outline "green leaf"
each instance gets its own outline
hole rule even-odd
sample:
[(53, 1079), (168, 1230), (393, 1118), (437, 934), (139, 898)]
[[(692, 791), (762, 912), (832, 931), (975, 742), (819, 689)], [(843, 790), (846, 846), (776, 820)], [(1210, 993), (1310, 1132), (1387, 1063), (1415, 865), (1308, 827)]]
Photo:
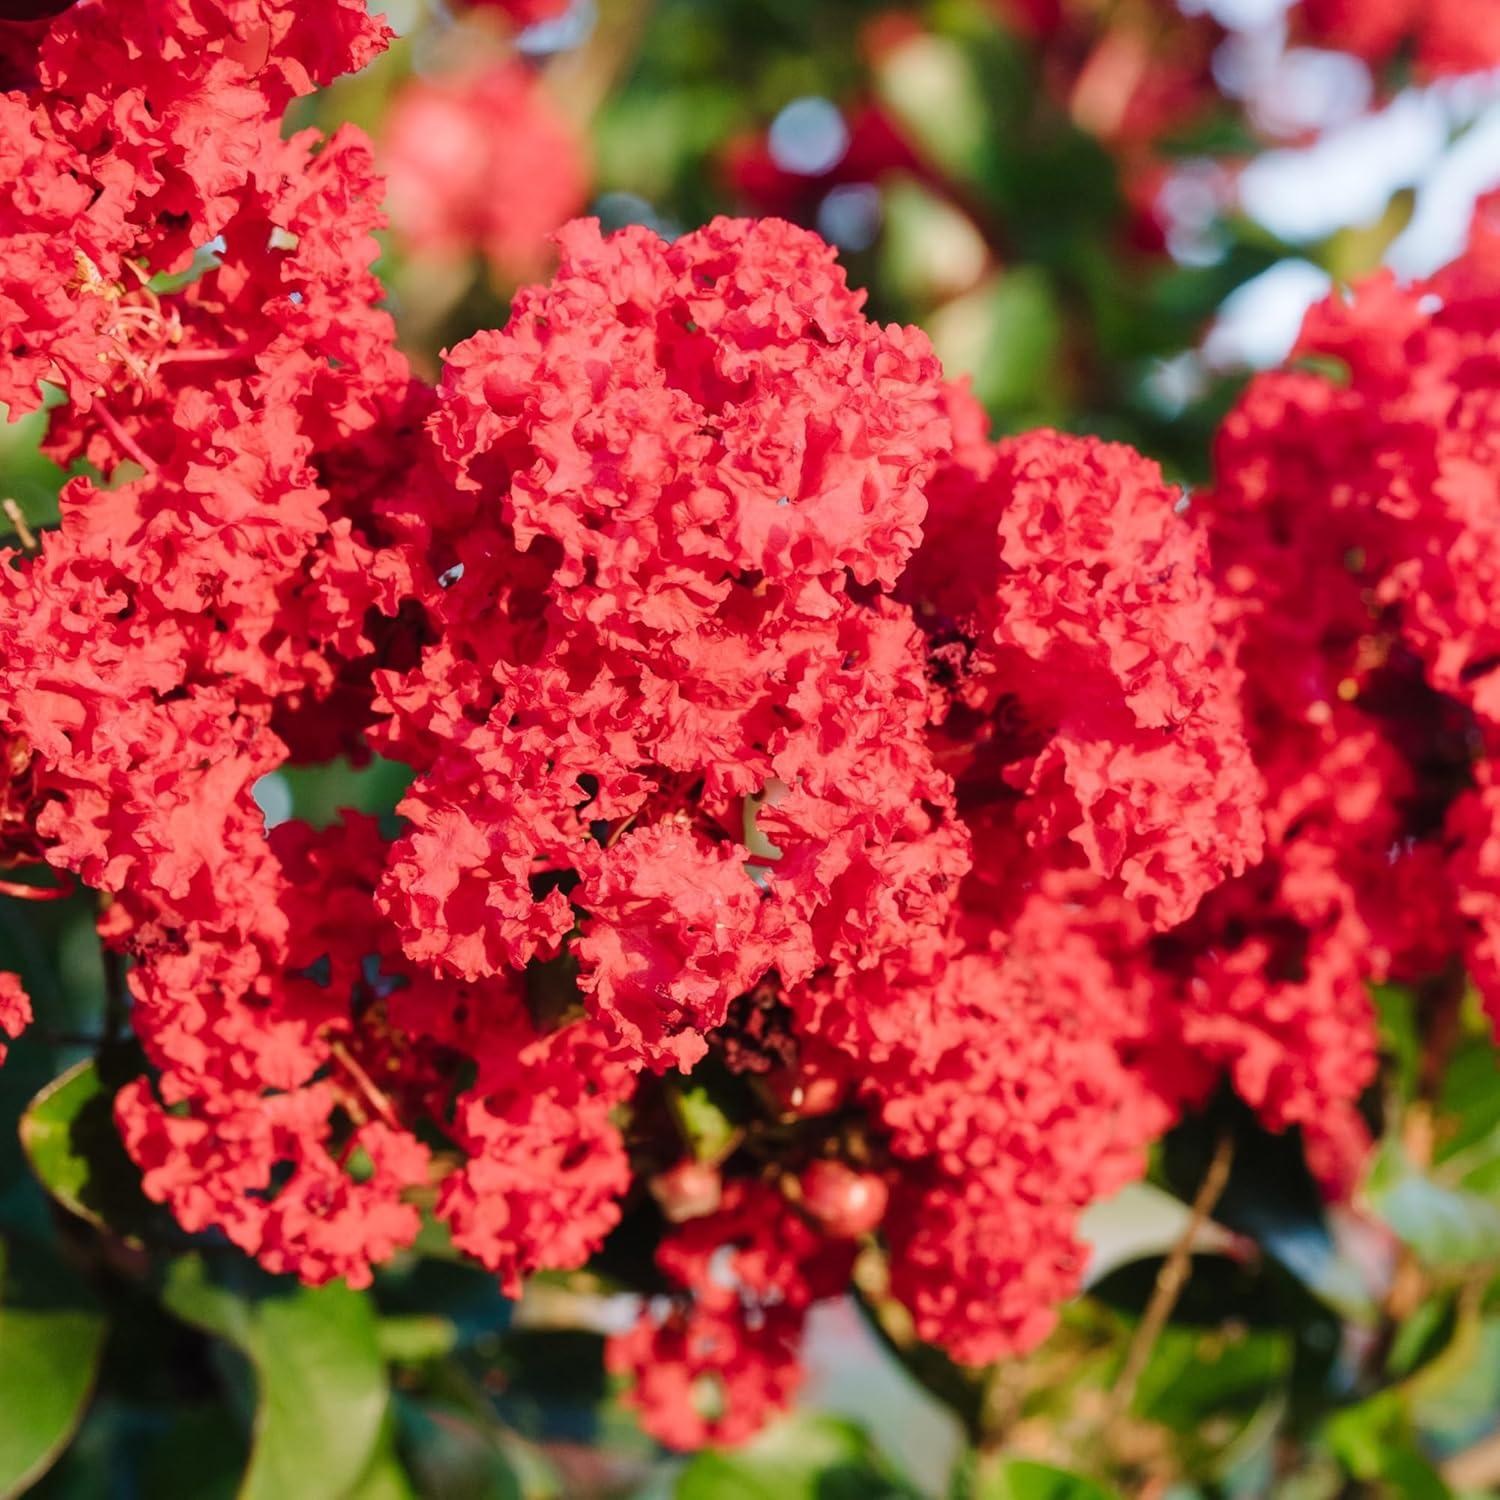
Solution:
[(1395, 1328), (1386, 1362), (1387, 1373), (1398, 1379), (1411, 1375), (1427, 1360), (1438, 1354), (1452, 1334), (1455, 1317), (1455, 1299), (1451, 1294), (1440, 1293), (1428, 1298)]
[[(1162, 1158), (1168, 1183), (1187, 1201), (1199, 1187), (1216, 1142), (1225, 1131), (1231, 1133), (1235, 1149), (1229, 1180), (1214, 1210), (1214, 1219), (1226, 1228), (1253, 1239), (1315, 1297), (1344, 1320), (1373, 1326), (1379, 1315), (1357, 1264), (1347, 1255), (1330, 1230), (1323, 1195), (1308, 1169), (1299, 1131), (1270, 1132), (1238, 1098), (1221, 1089), (1205, 1111), (1174, 1129), (1164, 1141)], [(1211, 1316), (1197, 1319), (1203, 1324), (1217, 1320)]]
[(1136, 1394), (1135, 1407), (1139, 1414), (1181, 1433), (1203, 1432), (1214, 1417), (1237, 1416), (1247, 1419), (1258, 1409), (1268, 1392), (1287, 1379), (1291, 1370), (1293, 1354), (1291, 1335), (1280, 1330), (1233, 1327), (1202, 1329), (1168, 1326), (1157, 1338)]
[(1456, 1319), (1453, 1337), (1447, 1346), (1406, 1384), (1407, 1406), (1414, 1425), (1430, 1447), (1449, 1454), (1480, 1440), (1493, 1429), (1496, 1413), (1500, 1411), (1500, 1319), (1481, 1318), (1465, 1310)]
[(1450, 1492), (1437, 1471), (1419, 1450), (1399, 1393), (1388, 1390), (1337, 1413), (1324, 1426), (1324, 1437), (1330, 1449), (1353, 1477), (1368, 1484), (1380, 1483), (1388, 1492), (1405, 1500), (1448, 1500)]
[(176, 1259), (166, 1270), (162, 1301), (178, 1317), (231, 1343), (246, 1356), (255, 1370), (258, 1402), (250, 1464), (240, 1492), (242, 1500), (281, 1500), (290, 1494), (305, 1500), (342, 1500), (363, 1481), (381, 1439), (389, 1395), (375, 1312), (368, 1298), (338, 1283), (313, 1289), (247, 1273), (237, 1264), (216, 1279), (201, 1256)]
[(0, 1496), (6, 1500), (25, 1492), (63, 1453), (82, 1419), (97, 1375), (105, 1339), (105, 1318), (89, 1290), (55, 1257), (16, 1239), (0, 1245)]
[(1454, 1050), (1444, 1071), (1439, 1102), (1439, 1127), (1433, 1175), (1448, 1184), (1489, 1197), (1500, 1197), (1500, 1089), (1496, 1088), (1497, 1067), (1500, 1063), (1487, 1017), (1464, 1018), (1468, 1032)]
[(503, 1447), (498, 1424), (482, 1425), (472, 1414), (452, 1403), (403, 1399), (398, 1404), (400, 1443), (420, 1493), (450, 1500), (522, 1500), (523, 1486)]
[(396, 1438), (397, 1427), (394, 1413), (389, 1411), (370, 1462), (349, 1493), (347, 1500), (416, 1500), (416, 1492), (398, 1454)]
[(675, 1492), (676, 1500), (913, 1500), (918, 1492), (895, 1472), (858, 1425), (832, 1418), (797, 1417), (777, 1423), (745, 1448), (732, 1453), (700, 1452), (680, 1474)]
[(904, 304), (924, 309), (973, 288), (990, 266), (990, 251), (972, 221), (942, 195), (911, 179), (897, 176), (884, 187), (884, 229), (879, 241), (881, 279), (890, 296), (899, 297)]
[(154, 1500), (233, 1500), (245, 1465), (246, 1451), (241, 1428), (226, 1404), (217, 1401), (176, 1409), (167, 1424), (142, 1449), (140, 1492)]
[(1422, 1055), (1422, 1044), (1415, 993), (1410, 987), (1393, 985), (1374, 985), (1370, 990), (1377, 1017), (1382, 1053), (1389, 1061), (1390, 1080), (1397, 1098), (1404, 1102), (1414, 1097), (1420, 1078)]
[(984, 181), (995, 152), (986, 100), (971, 60), (962, 46), (952, 39), (927, 33), (915, 37), (882, 56), (874, 81), (878, 96), (916, 140), (926, 155), (960, 182)]
[(1442, 1181), (1417, 1169), (1407, 1158), (1398, 1141), (1389, 1138), (1380, 1149), (1368, 1179), (1367, 1190), (1371, 1204), (1386, 1224), (1429, 1266), (1442, 1269), (1462, 1268), (1490, 1260), (1500, 1239), (1500, 1204)]
[(1088, 1478), (1044, 1464), (1025, 1460), (1004, 1460), (981, 1474), (974, 1488), (975, 1500), (1115, 1500), (1114, 1492)]
[(139, 1171), (123, 1149), (112, 1115), (115, 1092), (94, 1060), (87, 1060), (67, 1070), (35, 1096), (22, 1118), (18, 1132), (31, 1169), (53, 1198), (78, 1217), (138, 1248), (151, 1234), (170, 1232), (167, 1217), (141, 1192)]
[(414, 1314), (381, 1317), (378, 1327), (379, 1342), (383, 1358), (392, 1363), (419, 1364), (444, 1357), (454, 1351), (459, 1341), (459, 1331), (453, 1321), (443, 1316)]
[(1047, 416), (1063, 331), (1061, 314), (1051, 282), (1045, 272), (1032, 266), (1003, 272), (936, 310), (925, 322), (933, 343), (950, 375), (970, 374), (976, 397), (1011, 426)]
[(666, 1097), (684, 1139), (698, 1161), (718, 1162), (730, 1151), (738, 1137), (737, 1128), (713, 1097), (708, 1088), (700, 1084), (686, 1083), (666, 1091)]

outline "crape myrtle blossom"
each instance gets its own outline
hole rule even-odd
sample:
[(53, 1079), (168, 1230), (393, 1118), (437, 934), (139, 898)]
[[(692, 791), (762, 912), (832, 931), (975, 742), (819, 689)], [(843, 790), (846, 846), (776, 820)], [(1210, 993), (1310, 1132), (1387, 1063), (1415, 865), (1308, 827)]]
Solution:
[(1500, 986), (1493, 958), (1497, 931), (1494, 760), (1500, 742), (1500, 620), (1495, 605), (1500, 552), (1495, 411), (1500, 397), (1500, 239), (1494, 199), (1480, 206), (1467, 255), (1426, 283), (1402, 287), (1384, 274), (1311, 310), (1289, 368), (1256, 378), (1218, 436), (1215, 486), (1200, 498), (1223, 595), (1241, 622), (1246, 711), (1256, 760), (1267, 781), (1268, 858), (1254, 872), (1212, 894), (1188, 925), (1158, 944), (1158, 959), (1180, 995), (1184, 1039), (1229, 1067), (1237, 1089), (1275, 1125), (1299, 1123), (1329, 1184), (1346, 1186), (1358, 1171), (1364, 1131), (1352, 1106), (1375, 1074), (1376, 1038), (1367, 980), (1447, 985), (1466, 966), (1493, 1014), (1500, 1016)]
[[(384, 35), (359, 4), (260, 0), (83, 1), (7, 42), (0, 128), (0, 395), (21, 412), (56, 385), (46, 450), (84, 470), (62, 490), (60, 523), (0, 566), (0, 862), (6, 899), (81, 882), (102, 894), (101, 938), (127, 959), (132, 1021), (150, 1067), (117, 1095), (116, 1121), (150, 1196), (279, 1273), (363, 1285), (433, 1217), (514, 1295), (534, 1271), (578, 1268), (644, 1234), (653, 1253), (639, 1322), (607, 1350), (650, 1431), (675, 1446), (744, 1439), (794, 1395), (807, 1308), (846, 1289), (860, 1248), (875, 1245), (921, 1336), (976, 1364), (1033, 1347), (1080, 1279), (1079, 1213), (1141, 1172), (1147, 1145), (1226, 1076), (1272, 1127), (1300, 1126), (1329, 1188), (1348, 1188), (1360, 1161), (1356, 1102), (1374, 1067), (1367, 978), (1433, 979), (1463, 959), (1493, 995), (1497, 965), (1495, 513), (1496, 231), (1482, 219), (1469, 258), (1419, 289), (1378, 281), (1310, 317), (1301, 366), (1259, 379), (1221, 432), (1215, 486), (1190, 502), (1129, 448), (1045, 431), (995, 441), (918, 330), (874, 324), (821, 240), (782, 221), (717, 220), (674, 241), (575, 221), (558, 234), (556, 275), (518, 294), (509, 324), (458, 344), (434, 387), (411, 377), (371, 270), (383, 190), (360, 132), (280, 134), (287, 101), (369, 57)], [(266, 826), (252, 790), (269, 771), (376, 752), (411, 772), (395, 816)], [(676, 1105), (700, 1088), (730, 1127), (715, 1151), (688, 1140)], [(0, 975), (0, 1037), (20, 1033), (31, 1004)]]
[(418, 770), (380, 896), (412, 958), (465, 980), (504, 974), (567, 949), (588, 1011), (636, 1065), (691, 1067), (732, 999), (773, 971), (793, 980), (824, 966), (861, 970), (904, 943), (911, 923), (937, 920), (966, 859), (966, 838), (951, 816), (951, 789), (925, 741), (927, 687), (911, 617), (885, 595), (920, 535), (922, 487), (948, 437), (935, 360), (922, 335), (868, 324), (821, 241), (783, 224), (719, 221), (670, 245), (639, 229), (605, 240), (587, 223), (561, 237), (563, 264), (550, 287), (523, 293), (504, 332), (478, 335), (452, 352), (432, 424), (432, 467), (397, 504), (434, 640), (413, 672), (381, 674), (381, 749)]

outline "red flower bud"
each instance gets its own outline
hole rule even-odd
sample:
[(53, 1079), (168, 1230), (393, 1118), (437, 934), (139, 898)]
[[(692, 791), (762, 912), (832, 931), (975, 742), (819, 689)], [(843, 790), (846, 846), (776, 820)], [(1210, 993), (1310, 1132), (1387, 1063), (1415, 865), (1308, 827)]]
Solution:
[(651, 1179), (650, 1189), (666, 1218), (673, 1223), (681, 1223), (714, 1213), (720, 1206), (722, 1195), (722, 1181), (717, 1168), (686, 1158)]
[(883, 1179), (872, 1173), (858, 1171), (841, 1162), (821, 1160), (812, 1163), (803, 1173), (800, 1179), (803, 1208), (832, 1236), (850, 1238), (872, 1231), (882, 1222), (888, 1203), (889, 1191)]

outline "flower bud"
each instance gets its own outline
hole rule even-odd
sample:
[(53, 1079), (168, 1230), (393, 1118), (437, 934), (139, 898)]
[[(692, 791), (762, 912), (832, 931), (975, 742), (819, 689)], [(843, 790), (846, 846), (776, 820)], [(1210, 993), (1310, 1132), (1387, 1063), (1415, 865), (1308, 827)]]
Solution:
[(889, 1191), (883, 1179), (872, 1173), (859, 1171), (841, 1162), (821, 1159), (812, 1163), (802, 1174), (800, 1180), (802, 1207), (830, 1236), (851, 1238), (871, 1231), (881, 1223), (888, 1205)]

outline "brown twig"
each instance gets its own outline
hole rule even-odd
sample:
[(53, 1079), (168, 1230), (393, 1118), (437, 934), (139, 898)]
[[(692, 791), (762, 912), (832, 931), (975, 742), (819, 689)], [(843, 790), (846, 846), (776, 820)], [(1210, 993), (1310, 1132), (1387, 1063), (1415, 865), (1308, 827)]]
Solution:
[(20, 541), (23, 550), (30, 552), (38, 550), (39, 545), (37, 537), (30, 527), (19, 505), (13, 498), (5, 497), (0, 503), (0, 508), (11, 523)]
[(354, 1081), (363, 1096), (387, 1125), (395, 1129), (401, 1129), (400, 1124), (390, 1100), (374, 1082), (364, 1068), (341, 1042), (333, 1041), (330, 1045), (330, 1053), (339, 1062)]
[(1121, 1371), (1106, 1409), (1106, 1421), (1110, 1424), (1129, 1411), (1138, 1385), (1156, 1343), (1185, 1286), (1190, 1270), (1193, 1245), (1228, 1183), (1233, 1157), (1233, 1140), (1227, 1132), (1221, 1137), (1191, 1207), (1190, 1217), (1160, 1269), (1152, 1295), (1131, 1340)]
[(62, 871), (60, 884), (56, 886), (39, 886), (4, 879), (0, 879), (0, 895), (33, 902), (45, 902), (64, 899), (71, 895), (76, 886), (71, 874)]

